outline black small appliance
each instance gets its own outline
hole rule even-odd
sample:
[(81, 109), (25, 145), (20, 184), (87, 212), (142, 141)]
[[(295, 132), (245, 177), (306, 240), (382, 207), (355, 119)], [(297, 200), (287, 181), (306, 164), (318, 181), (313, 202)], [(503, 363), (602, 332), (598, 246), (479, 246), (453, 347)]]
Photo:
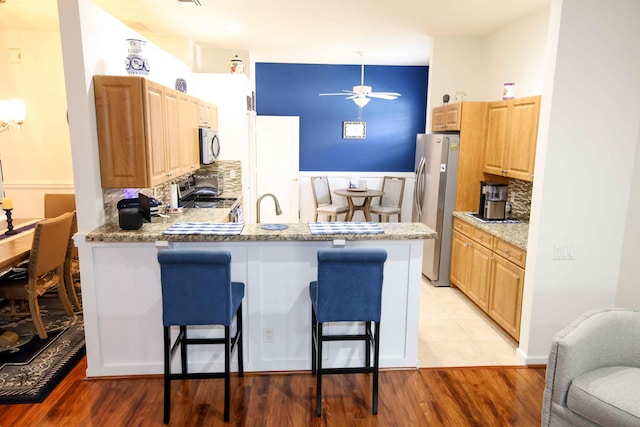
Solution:
[(508, 185), (504, 183), (481, 181), (480, 184), (480, 199), (478, 213), (481, 218), (488, 220), (504, 220), (506, 216), (506, 206)]

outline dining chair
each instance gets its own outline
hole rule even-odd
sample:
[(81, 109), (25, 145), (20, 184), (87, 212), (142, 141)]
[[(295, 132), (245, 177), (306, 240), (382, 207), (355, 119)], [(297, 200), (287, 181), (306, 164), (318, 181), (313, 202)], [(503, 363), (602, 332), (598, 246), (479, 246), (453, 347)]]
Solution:
[[(73, 217), (73, 213), (65, 213), (55, 218), (47, 219), (36, 224), (33, 236), (33, 241), (27, 269), (27, 277), (23, 279), (7, 279), (0, 281), (0, 296), (10, 301), (11, 311), (8, 315), (17, 316), (31, 316), (39, 337), (43, 339), (47, 338), (47, 332), (41, 317), (38, 298), (51, 289), (56, 288), (59, 297), (66, 313), (70, 316), (74, 316), (64, 285), (64, 264), (70, 236)], [(16, 311), (15, 306), (15, 301), (28, 301), (29, 313)]]
[(44, 194), (44, 218), (53, 218), (67, 212), (72, 212), (76, 210), (75, 194), (46, 193), (48, 194)]
[(315, 209), (315, 216), (313, 220), (318, 221), (318, 215), (326, 215), (329, 217), (329, 221), (337, 221), (338, 215), (343, 213), (346, 214), (349, 209), (347, 205), (337, 205), (333, 203), (330, 190), (328, 178), (327, 176), (317, 176), (315, 177), (311, 177), (312, 191), (314, 199)]
[[(354, 373), (372, 373), (372, 414), (378, 414), (378, 385), (380, 329), (383, 276), (384, 264), (388, 255), (384, 249), (368, 248), (355, 248), (353, 249), (320, 249), (317, 254), (318, 264), (317, 280), (310, 282), (309, 293), (311, 302), (312, 326), (311, 348), (312, 352), (312, 374), (316, 374), (316, 414), (319, 418), (322, 413), (322, 375), (327, 374)], [(323, 345), (324, 341), (365, 341), (365, 367), (323, 368)], [(327, 334), (324, 328), (328, 322), (364, 322), (364, 334)], [(371, 347), (373, 347), (373, 366), (371, 366)], [(373, 332), (372, 322), (375, 326)]]
[[(231, 282), (231, 255), (229, 251), (200, 249), (165, 249), (158, 252), (157, 258), (160, 265), (162, 301), (162, 317), (164, 329), (164, 424), (170, 421), (171, 380), (215, 378), (224, 378), (224, 421), (229, 422), (230, 392), (230, 369), (231, 355), (237, 346), (238, 377), (243, 377), (242, 300), (244, 296), (245, 286), (243, 282)], [(203, 344), (224, 344), (224, 372), (189, 373), (187, 363), (187, 346)], [(224, 338), (187, 338), (187, 325), (224, 325)], [(171, 373), (171, 359), (178, 348), (180, 348), (181, 373)], [(171, 326), (179, 326), (179, 332), (175, 341), (171, 343)], [(236, 332), (232, 338), (230, 326), (234, 317), (236, 318)]]
[(82, 305), (80, 296), (81, 290), (80, 270), (78, 249), (75, 245), (73, 237), (78, 231), (77, 224), (77, 215), (75, 209), (72, 213), (73, 217), (70, 235), (64, 265), (64, 275), (65, 287), (70, 301), (75, 311), (79, 313), (82, 312)]
[(80, 270), (78, 250), (73, 241), (73, 237), (77, 232), (77, 220), (75, 194), (48, 193), (44, 195), (44, 218), (52, 218), (67, 212), (74, 212), (71, 234), (69, 241), (69, 245), (64, 267), (64, 273), (65, 287), (67, 291), (69, 299), (73, 307), (76, 312), (81, 312), (82, 308), (81, 299), (78, 295), (81, 289)]
[(380, 199), (379, 203), (375, 205), (372, 204), (369, 209), (371, 214), (377, 214), (380, 222), (389, 222), (391, 215), (398, 215), (398, 222), (401, 222), (401, 212), (405, 183), (405, 177), (398, 177), (384, 176), (383, 181), (382, 190), (384, 194)]

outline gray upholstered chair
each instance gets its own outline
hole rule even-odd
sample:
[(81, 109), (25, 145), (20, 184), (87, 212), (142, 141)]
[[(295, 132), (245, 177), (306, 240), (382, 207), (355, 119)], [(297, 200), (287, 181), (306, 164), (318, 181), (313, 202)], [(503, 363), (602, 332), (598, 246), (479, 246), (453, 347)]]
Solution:
[(624, 309), (602, 309), (588, 312), (573, 322), (554, 337), (547, 366), (542, 417), (542, 426), (640, 426), (640, 338), (640, 310)]
[(316, 177), (311, 177), (312, 190), (314, 198), (315, 208), (315, 215), (314, 220), (317, 221), (319, 213), (320, 214), (329, 216), (329, 221), (337, 221), (338, 215), (343, 213), (346, 214), (349, 209), (347, 205), (337, 205), (333, 203), (330, 190), (328, 178), (327, 176), (318, 176)]
[(370, 208), (370, 213), (379, 215), (379, 221), (389, 222), (390, 216), (393, 215), (398, 215), (398, 222), (401, 222), (401, 211), (405, 182), (405, 177), (398, 177), (384, 176), (383, 181), (382, 190), (384, 194), (380, 199), (379, 204), (372, 204)]

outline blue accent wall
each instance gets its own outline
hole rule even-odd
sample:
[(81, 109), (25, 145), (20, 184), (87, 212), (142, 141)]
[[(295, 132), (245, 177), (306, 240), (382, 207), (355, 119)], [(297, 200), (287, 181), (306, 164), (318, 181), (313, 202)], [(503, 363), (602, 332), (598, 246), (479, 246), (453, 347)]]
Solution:
[(428, 66), (387, 66), (365, 65), (364, 84), (372, 87), (373, 92), (397, 92), (402, 95), (395, 100), (372, 99), (362, 110), (362, 121), (366, 122), (366, 140), (342, 139), (342, 121), (358, 121), (358, 108), (354, 102), (341, 96), (319, 96), (319, 93), (333, 93), (351, 89), (361, 83), (361, 67), (357, 65), (340, 65), (256, 63), (256, 110), (258, 115), (300, 116), (300, 171), (309, 171), (411, 172), (414, 168), (416, 133), (425, 133), (426, 121), (426, 103)]

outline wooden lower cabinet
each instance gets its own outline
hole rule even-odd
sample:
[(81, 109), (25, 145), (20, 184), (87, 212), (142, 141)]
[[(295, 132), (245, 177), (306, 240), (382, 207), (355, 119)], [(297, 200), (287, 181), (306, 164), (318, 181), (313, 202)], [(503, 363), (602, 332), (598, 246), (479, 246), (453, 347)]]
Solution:
[(450, 277), (451, 283), (458, 288), (511, 336), (517, 341), (519, 339), (524, 277), (524, 263), (526, 252), (507, 243), (461, 220), (454, 218), (454, 230), (452, 234), (452, 247)]
[(488, 313), (493, 320), (497, 323), (508, 333), (517, 340), (519, 339), (522, 304), (522, 298), (524, 279), (524, 269), (521, 268), (499, 256), (495, 256), (492, 268), (492, 283), (488, 307)]

